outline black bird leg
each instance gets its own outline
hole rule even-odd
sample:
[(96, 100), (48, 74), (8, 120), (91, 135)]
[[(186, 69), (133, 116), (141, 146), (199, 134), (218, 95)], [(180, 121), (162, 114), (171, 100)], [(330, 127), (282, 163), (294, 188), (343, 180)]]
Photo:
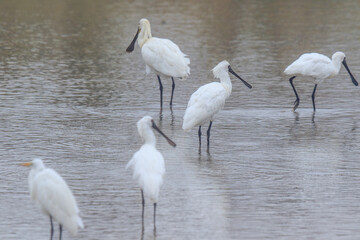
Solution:
[(199, 149), (201, 146), (201, 125), (200, 125), (198, 130), (199, 144)]
[(154, 230), (156, 227), (156, 209), (157, 203), (154, 203), (154, 217), (153, 215), (154, 221)]
[(294, 76), (290, 78), (289, 81), (291, 85), (296, 96), (296, 99), (294, 103), (293, 111), (295, 111), (299, 105), (300, 100), (296, 90), (293, 84), (293, 79), (297, 76)]
[(173, 76), (172, 79), (172, 91), (171, 95), (170, 106), (172, 106), (173, 96), (175, 88), (175, 84)]
[(54, 231), (53, 226), (52, 216), (50, 214), (51, 231), (51, 233), (50, 240), (54, 239), (53, 238)]
[(316, 83), (312, 94), (312, 98), (314, 113), (316, 111), (315, 104), (315, 93), (317, 88), (317, 84)]
[(163, 102), (163, 86), (161, 82), (160, 76), (158, 75), (157, 75), (159, 83), (160, 95), (160, 106), (162, 110)]
[(212, 124), (212, 122), (211, 120), (207, 131), (207, 147), (209, 150), (210, 142), (210, 132)]
[(144, 213), (145, 201), (143, 191), (141, 188), (142, 203), (142, 221), (144, 221)]
[(60, 232), (59, 240), (63, 239), (62, 238), (62, 226), (63, 225), (59, 224), (59, 228)]

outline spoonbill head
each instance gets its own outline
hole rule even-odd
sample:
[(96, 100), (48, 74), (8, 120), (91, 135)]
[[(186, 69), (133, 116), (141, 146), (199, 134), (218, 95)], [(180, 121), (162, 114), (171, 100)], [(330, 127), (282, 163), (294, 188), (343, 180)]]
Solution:
[(152, 37), (150, 23), (148, 20), (144, 18), (140, 20), (138, 28), (134, 38), (126, 50), (128, 52), (132, 52), (134, 49), (136, 41), (138, 40), (138, 44), (141, 49), (141, 53), (146, 65), (146, 73), (149, 74), (152, 70), (157, 76), (160, 88), (160, 105), (162, 109), (163, 95), (163, 88), (160, 76), (163, 77), (168, 77), (172, 79), (172, 90), (170, 104), (172, 107), (173, 95), (175, 88), (175, 83), (174, 78), (186, 79), (190, 73), (190, 60), (180, 49), (175, 43), (167, 39)]
[(243, 82), (250, 90), (252, 86), (239, 76), (231, 67), (228, 61), (224, 60), (215, 66), (212, 70), (214, 77), (220, 79), (220, 82), (213, 82), (202, 86), (195, 92), (191, 96), (186, 109), (183, 120), (183, 124), (182, 128), (186, 131), (188, 131), (195, 126), (199, 126), (198, 132), (199, 140), (199, 149), (201, 146), (201, 126), (208, 121), (210, 122), (207, 132), (207, 148), (209, 149), (210, 144), (209, 142), (211, 126), (215, 116), (223, 107), (227, 98), (231, 95), (232, 89), (232, 84), (230, 79), (229, 72), (235, 76)]
[(152, 129), (156, 130), (160, 135), (164, 137), (171, 146), (175, 147), (176, 145), (173, 141), (164, 134), (157, 126), (154, 121), (152, 117), (148, 116), (145, 116), (137, 122), (138, 133), (145, 144), (151, 144), (155, 146), (156, 142), (156, 139)]
[(145, 198), (149, 199), (154, 205), (154, 226), (155, 228), (156, 206), (158, 200), (160, 188), (162, 184), (163, 180), (163, 176), (165, 172), (165, 165), (164, 160), (162, 155), (156, 148), (156, 139), (153, 130), (154, 129), (162, 135), (167, 141), (171, 146), (175, 147), (177, 145), (165, 135), (156, 125), (153, 119), (149, 116), (144, 116), (137, 124), (138, 132), (144, 144), (142, 146), (133, 156), (131, 160), (128, 163), (126, 167), (127, 168), (131, 167), (133, 171), (133, 178), (138, 184), (141, 190), (142, 202), (142, 221), (144, 221), (144, 216)]
[(296, 60), (285, 69), (284, 73), (287, 75), (293, 75), (289, 80), (295, 94), (296, 98), (294, 104), (293, 111), (295, 111), (299, 105), (300, 99), (293, 83), (293, 79), (298, 75), (301, 75), (307, 77), (313, 77), (315, 84), (312, 95), (312, 99), (314, 112), (316, 111), (315, 104), (315, 94), (318, 84), (324, 80), (335, 76), (339, 73), (342, 63), (348, 72), (352, 81), (355, 86), (358, 86), (358, 83), (351, 72), (347, 64), (345, 54), (342, 52), (337, 52), (332, 55), (332, 59), (331, 59), (324, 55), (316, 53), (307, 53), (303, 54)]
[(152, 37), (151, 32), (150, 22), (146, 19), (144, 18), (140, 20), (139, 23), (138, 29), (132, 41), (129, 46), (126, 50), (128, 52), (132, 52), (134, 49), (136, 41), (139, 38), (138, 44), (140, 48), (141, 48), (148, 39)]
[(31, 169), (29, 176), (29, 186), (30, 194), (32, 199), (42, 212), (50, 217), (51, 229), (51, 238), (52, 240), (54, 231), (52, 218), (59, 223), (60, 229), (60, 240), (62, 235), (62, 227), (64, 226), (72, 235), (76, 235), (78, 227), (83, 228), (84, 226), (82, 220), (79, 216), (79, 211), (74, 197), (68, 185), (58, 173), (52, 169), (46, 167), (41, 159), (35, 159), (31, 162), (23, 163), (20, 165), (30, 167)]

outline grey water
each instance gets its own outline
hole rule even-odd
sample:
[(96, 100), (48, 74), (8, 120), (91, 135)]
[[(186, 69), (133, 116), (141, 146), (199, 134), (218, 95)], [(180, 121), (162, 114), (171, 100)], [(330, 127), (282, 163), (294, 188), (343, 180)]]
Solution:
[[(317, 110), (315, 116), (312, 110), (311, 95), (314, 85), (310, 79), (298, 78), (294, 79), (301, 101), (296, 113), (291, 112), (295, 98), (287, 77), (282, 71), (301, 54), (307, 52), (317, 52), (330, 56), (337, 51), (343, 51), (347, 56), (347, 62), (356, 79), (360, 80), (360, 3), (356, 1), (279, 1), (226, 0), (196, 1), (150, 1), (21, 0), (17, 1), (0, 1), (0, 239), (49, 239), (50, 227), (48, 218), (41, 213), (30, 199), (27, 181), (29, 170), (18, 165), (41, 156), (47, 166), (56, 170), (67, 182), (75, 194), (85, 226), (74, 238), (65, 230), (62, 239), (320, 239), (360, 239), (360, 165), (359, 152), (360, 88), (352, 85), (349, 75), (343, 68), (339, 75), (320, 84), (316, 96)], [(140, 191), (125, 166), (141, 145), (135, 124), (144, 115), (151, 115), (159, 126), (178, 146), (172, 149), (159, 135), (157, 146), (165, 158), (166, 172), (157, 209), (157, 226), (154, 232), (152, 219), (153, 207), (146, 204), (144, 227), (141, 223), (141, 198)], [(210, 152), (205, 147), (198, 149), (197, 128), (187, 133), (181, 129), (183, 116), (189, 97), (199, 86), (214, 81), (211, 70), (219, 61), (227, 59), (235, 71), (254, 87), (250, 90), (233, 76), (233, 91), (225, 106), (213, 123)], [(145, 68), (138, 45), (130, 55), (125, 52), (136, 31), (139, 19), (147, 17), (151, 23), (153, 36), (171, 39), (191, 58), (191, 76), (185, 81), (177, 80), (172, 111), (168, 106), (171, 90), (171, 79), (163, 79), (164, 91), (164, 108), (160, 113), (158, 83), (155, 74), (145, 75)], [(55, 240), (59, 234), (56, 226)]]

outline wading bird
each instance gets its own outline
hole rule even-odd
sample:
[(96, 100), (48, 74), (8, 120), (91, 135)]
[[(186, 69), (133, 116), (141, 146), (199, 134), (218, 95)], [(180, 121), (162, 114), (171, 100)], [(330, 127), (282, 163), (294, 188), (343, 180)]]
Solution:
[(221, 82), (214, 82), (201, 86), (197, 91), (193, 93), (188, 103), (183, 120), (183, 125), (182, 127), (186, 132), (195, 126), (199, 126), (198, 132), (199, 140), (199, 149), (201, 145), (201, 127), (205, 122), (210, 121), (210, 123), (207, 132), (207, 147), (209, 150), (210, 142), (209, 144), (210, 132), (211, 128), (214, 117), (224, 106), (226, 100), (231, 94), (232, 90), (232, 86), (229, 74), (228, 73), (230, 72), (244, 83), (250, 90), (252, 86), (235, 73), (228, 62), (224, 60), (214, 67), (212, 71), (215, 78), (219, 78)]
[(177, 45), (168, 39), (164, 39), (152, 37), (151, 33), (150, 22), (146, 19), (141, 19), (139, 23), (138, 29), (136, 34), (133, 40), (129, 46), (126, 50), (128, 52), (132, 52), (136, 41), (138, 38), (138, 44), (141, 49), (141, 53), (146, 65), (146, 73), (148, 74), (153, 70), (157, 76), (159, 84), (160, 92), (160, 103), (161, 109), (163, 104), (163, 88), (160, 77), (171, 77), (172, 81), (172, 91), (171, 95), (170, 106), (172, 106), (173, 96), (175, 88), (175, 84), (174, 77), (182, 79), (186, 79), (190, 73), (190, 67), (188, 66), (190, 63), (190, 59), (183, 53), (181, 51)]
[(298, 75), (301, 75), (307, 77), (313, 77), (315, 84), (312, 95), (313, 110), (316, 111), (315, 104), (315, 94), (318, 84), (324, 80), (328, 78), (336, 76), (339, 72), (341, 67), (341, 62), (345, 68), (348, 72), (354, 85), (358, 87), (358, 83), (355, 79), (347, 65), (346, 60), (345, 54), (342, 52), (337, 52), (332, 55), (332, 59), (331, 59), (324, 55), (316, 53), (307, 53), (303, 54), (295, 61), (285, 69), (284, 73), (287, 75), (294, 75), (289, 80), (295, 94), (296, 98), (294, 104), (293, 111), (295, 111), (299, 105), (300, 99), (293, 83), (293, 79)]
[(31, 198), (44, 214), (50, 216), (51, 230), (51, 235), (50, 239), (53, 239), (54, 230), (53, 227), (53, 219), (59, 223), (60, 234), (59, 239), (62, 237), (62, 227), (64, 226), (72, 235), (76, 235), (78, 227), (84, 228), (82, 220), (79, 216), (79, 211), (74, 197), (68, 185), (58, 173), (52, 169), (46, 168), (41, 159), (35, 159), (31, 162), (20, 164), (23, 166), (32, 166), (29, 176), (29, 187)]
[(142, 221), (144, 221), (144, 216), (145, 198), (149, 199), (154, 205), (154, 228), (156, 225), (156, 205), (158, 201), (159, 193), (165, 171), (165, 165), (164, 160), (162, 155), (156, 148), (156, 138), (154, 133), (152, 129), (154, 129), (160, 133), (168, 142), (168, 143), (174, 147), (177, 145), (165, 135), (156, 125), (151, 116), (146, 116), (137, 122), (138, 132), (141, 138), (144, 143), (140, 149), (134, 154), (132, 158), (128, 163), (126, 167), (127, 168), (131, 167), (133, 171), (133, 179), (136, 180), (141, 190), (142, 202)]

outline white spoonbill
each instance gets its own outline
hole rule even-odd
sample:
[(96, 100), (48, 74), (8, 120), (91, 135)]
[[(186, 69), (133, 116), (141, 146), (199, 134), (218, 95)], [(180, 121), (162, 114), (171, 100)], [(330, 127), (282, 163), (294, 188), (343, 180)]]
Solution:
[(59, 223), (60, 229), (60, 240), (62, 236), (62, 225), (73, 235), (76, 235), (78, 227), (84, 228), (82, 220), (79, 216), (79, 211), (74, 197), (69, 187), (62, 177), (54, 170), (46, 167), (41, 159), (35, 159), (31, 162), (20, 164), (23, 166), (32, 166), (29, 176), (29, 187), (31, 198), (42, 211), (42, 212), (50, 217), (51, 229), (51, 239), (53, 239), (54, 230), (53, 227), (53, 218)]
[(138, 44), (141, 49), (142, 57), (145, 62), (146, 66), (146, 73), (149, 74), (153, 70), (157, 76), (159, 84), (160, 90), (160, 105), (162, 109), (163, 97), (163, 88), (160, 77), (171, 77), (172, 81), (172, 91), (171, 95), (170, 106), (172, 106), (173, 96), (175, 85), (174, 77), (182, 79), (186, 79), (190, 73), (190, 67), (188, 66), (190, 63), (190, 59), (183, 53), (181, 51), (177, 45), (168, 39), (164, 39), (152, 37), (151, 33), (150, 22), (144, 18), (140, 20), (137, 32), (133, 40), (129, 46), (126, 50), (127, 52), (131, 52), (134, 50), (134, 46), (138, 37)]
[(201, 145), (201, 127), (205, 122), (210, 121), (210, 123), (207, 132), (207, 146), (209, 150), (209, 145), (210, 131), (214, 117), (224, 106), (226, 100), (230, 95), (232, 91), (232, 86), (229, 74), (227, 73), (230, 72), (231, 73), (241, 80), (250, 90), (252, 86), (235, 73), (228, 62), (224, 60), (214, 67), (212, 71), (215, 78), (219, 78), (221, 82), (214, 82), (201, 86), (197, 91), (193, 93), (188, 103), (183, 120), (183, 124), (182, 128), (186, 131), (190, 130), (193, 126), (199, 126), (198, 132), (199, 140), (199, 148)]
[(162, 155), (156, 148), (156, 138), (152, 128), (159, 132), (168, 142), (168, 143), (174, 147), (177, 145), (165, 135), (156, 125), (152, 117), (146, 116), (137, 122), (138, 132), (140, 136), (144, 143), (140, 149), (134, 154), (132, 158), (128, 163), (126, 167), (127, 168), (131, 167), (133, 171), (133, 177), (137, 182), (141, 189), (142, 203), (142, 220), (144, 220), (144, 214), (145, 198), (149, 199), (153, 202), (154, 206), (154, 227), (155, 225), (156, 209), (156, 205), (158, 201), (159, 193), (165, 171), (165, 165), (164, 160)]
[(295, 88), (293, 84), (293, 79), (298, 75), (300, 75), (313, 78), (315, 83), (312, 95), (312, 100), (314, 112), (316, 111), (315, 104), (315, 94), (318, 84), (322, 82), (325, 79), (336, 76), (339, 72), (341, 67), (341, 62), (345, 68), (348, 72), (354, 85), (358, 87), (358, 83), (355, 79), (347, 65), (346, 60), (345, 54), (342, 52), (337, 52), (332, 55), (332, 59), (331, 59), (324, 55), (316, 53), (307, 53), (303, 54), (295, 61), (285, 69), (284, 73), (287, 75), (294, 75), (289, 80), (295, 94), (296, 98), (294, 104), (293, 111), (295, 111), (299, 105), (300, 101), (299, 97)]

